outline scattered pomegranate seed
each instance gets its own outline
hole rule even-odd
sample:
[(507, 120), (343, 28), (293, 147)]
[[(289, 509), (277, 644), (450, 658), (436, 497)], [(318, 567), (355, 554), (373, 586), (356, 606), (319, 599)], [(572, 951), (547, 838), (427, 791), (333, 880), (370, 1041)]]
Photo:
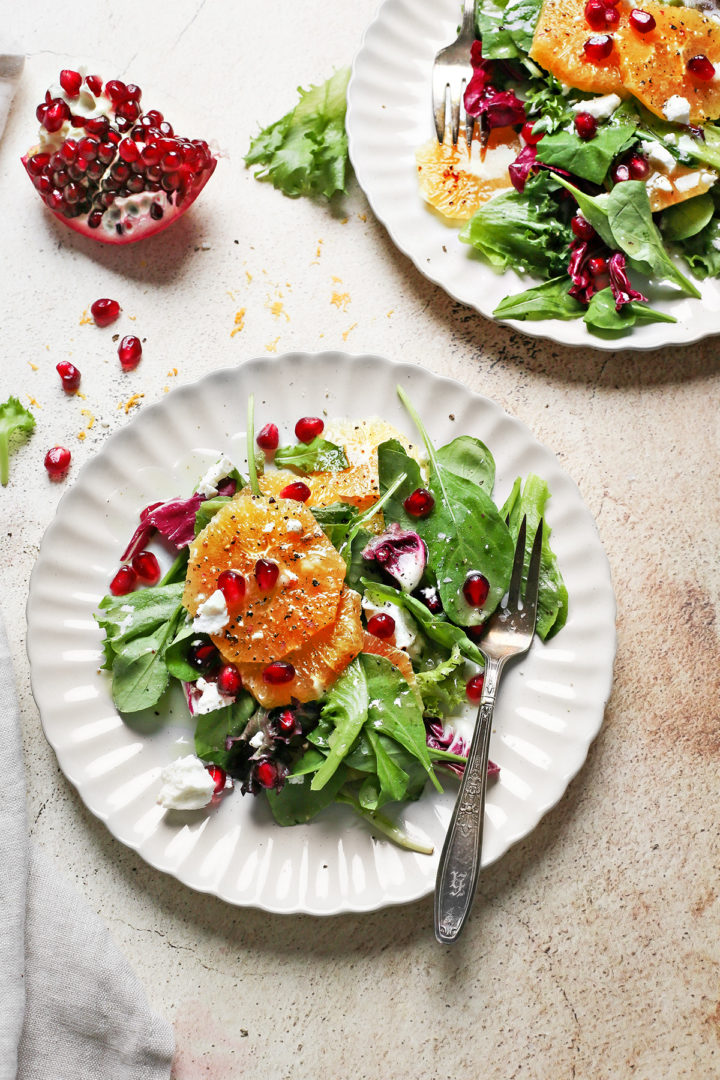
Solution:
[(78, 97), (82, 84), (82, 77), (77, 71), (66, 69), (60, 72), (59, 81), (60, 85), (65, 92), (71, 97)]
[(621, 20), (621, 16), (619, 10), (614, 6), (605, 8), (605, 28), (611, 31), (617, 29)]
[(61, 379), (64, 390), (69, 393), (76, 391), (80, 384), (81, 378), (81, 373), (70, 361), (61, 361), (56, 365), (56, 369)]
[(120, 596), (125, 595), (135, 590), (138, 584), (136, 572), (128, 565), (124, 565), (117, 571), (110, 584), (109, 589), (110, 593), (115, 596)]
[(289, 499), (300, 502), (306, 502), (311, 494), (311, 490), (308, 485), (301, 481), (296, 481), (289, 484), (280, 491), (279, 496), (281, 498)]
[(155, 555), (149, 551), (141, 551), (134, 556), (132, 560), (132, 567), (136, 574), (140, 582), (146, 585), (153, 586), (157, 584), (161, 576), (161, 569), (158, 561)]
[(641, 180), (646, 178), (650, 171), (650, 167), (646, 158), (638, 154), (634, 154), (628, 163), (629, 172), (633, 180)]
[(606, 8), (605, 4), (600, 0), (587, 0), (584, 10), (585, 18), (588, 24), (593, 30), (600, 31), (606, 29), (606, 13), (610, 10), (615, 10)]
[(403, 505), (407, 513), (414, 517), (423, 518), (427, 517), (433, 510), (435, 503), (434, 497), (427, 489), (419, 488), (414, 491), (404, 500)]
[(271, 685), (279, 685), (287, 683), (291, 681), (295, 678), (295, 669), (291, 663), (284, 661), (275, 661), (266, 666), (262, 673), (263, 681)]
[(535, 146), (544, 136), (545, 132), (540, 132), (536, 134), (533, 133), (533, 129), (538, 119), (526, 121), (521, 130), (521, 136), (526, 145)]
[(214, 794), (219, 794), (224, 790), (226, 782), (227, 776), (226, 772), (220, 767), (216, 765), (206, 765), (205, 767), (214, 783)]
[(367, 627), (368, 633), (383, 640), (392, 637), (395, 632), (395, 619), (387, 613), (377, 613), (368, 620)]
[(85, 81), (92, 94), (97, 97), (102, 93), (102, 78), (98, 75), (87, 75)]
[(653, 15), (641, 9), (634, 9), (630, 12), (629, 19), (630, 24), (635, 31), (641, 34), (645, 34), (650, 32), (656, 28), (656, 21)]
[(605, 258), (601, 257), (596, 257), (588, 260), (588, 268), (592, 276), (599, 276), (607, 272), (607, 262)]
[(595, 229), (581, 214), (577, 214), (571, 221), (571, 228), (574, 234), (578, 239), (585, 240), (591, 240), (595, 235)]
[(479, 703), (481, 699), (484, 682), (484, 674), (478, 674), (469, 679), (466, 684), (466, 695), (469, 701), (475, 703)]
[(59, 479), (64, 477), (69, 468), (71, 460), (71, 454), (69, 450), (60, 446), (56, 446), (49, 450), (45, 456), (44, 463), (47, 471), (51, 479)]
[(277, 581), (279, 574), (279, 568), (276, 563), (264, 559), (260, 559), (256, 562), (255, 569), (255, 575), (258, 586), (262, 591), (267, 592), (273, 589)]
[(315, 438), (321, 434), (324, 429), (324, 423), (322, 419), (318, 417), (303, 417), (296, 422), (295, 429), (295, 435), (300, 442), (309, 443)]
[(209, 673), (217, 668), (220, 663), (220, 655), (216, 647), (202, 638), (192, 639), (189, 645), (186, 654), (186, 659), (189, 665), (196, 670), (204, 674)]
[(618, 183), (626, 181), (630, 179), (630, 171), (629, 166), (623, 163), (620, 163), (614, 167), (611, 174), (614, 182)]
[(257, 764), (254, 771), (256, 779), (260, 786), (267, 789), (272, 788), (276, 783), (278, 774), (276, 766), (270, 761), (266, 759)]
[(709, 81), (713, 79), (715, 74), (715, 67), (704, 54), (699, 54), (690, 58), (687, 62), (687, 70), (696, 78), (702, 81)]
[(295, 714), (292, 709), (286, 709), (281, 712), (278, 720), (278, 724), (281, 730), (286, 733), (294, 732), (296, 725), (296, 719)]
[(274, 424), (268, 423), (261, 429), (256, 438), (257, 445), (264, 451), (272, 451), (276, 450), (279, 444), (279, 434), (278, 427)]
[(133, 370), (138, 364), (142, 355), (142, 346), (140, 340), (136, 336), (128, 335), (122, 339), (118, 348), (118, 354), (121, 365), (125, 371)]
[(469, 573), (463, 585), (462, 590), (465, 599), (470, 606), (478, 608), (482, 607), (486, 600), (489, 593), (489, 581), (483, 574), (474, 571)]
[(586, 40), (583, 47), (586, 57), (596, 63), (608, 58), (613, 48), (613, 38), (605, 33), (592, 36)]
[(220, 670), (217, 677), (217, 683), (218, 689), (223, 695), (235, 697), (240, 691), (243, 685), (240, 673), (234, 665), (230, 664), (225, 664)]
[(233, 570), (225, 570), (218, 576), (217, 585), (222, 592), (229, 607), (236, 606), (242, 602), (245, 596), (246, 588), (246, 582), (243, 575)]
[(597, 120), (590, 113), (582, 112), (575, 115), (574, 125), (577, 133), (580, 138), (587, 141), (595, 137), (597, 130)]

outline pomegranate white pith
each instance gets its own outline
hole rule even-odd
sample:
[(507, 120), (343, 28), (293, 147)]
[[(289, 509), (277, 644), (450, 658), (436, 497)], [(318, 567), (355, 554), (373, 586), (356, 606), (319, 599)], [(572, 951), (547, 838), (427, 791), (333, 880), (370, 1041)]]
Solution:
[(35, 112), (40, 123), (39, 143), (21, 159), (36, 189), (55, 216), (80, 233), (106, 243), (121, 244), (137, 241), (164, 229), (189, 208), (216, 168), (216, 160), (205, 141), (176, 136), (173, 127), (158, 110), (141, 111), (141, 88), (116, 80), (102, 81), (101, 77), (73, 71), (62, 71), (59, 84), (49, 89)]

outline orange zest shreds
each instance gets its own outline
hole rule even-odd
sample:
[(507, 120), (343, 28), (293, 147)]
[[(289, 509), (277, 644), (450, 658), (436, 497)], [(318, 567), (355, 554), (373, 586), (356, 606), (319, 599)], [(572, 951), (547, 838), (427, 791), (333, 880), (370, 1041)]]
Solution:
[(167, 385), (163, 387), (163, 393), (168, 393), (170, 389)]
[(86, 394), (85, 394), (78, 389), (74, 391), (74, 395), (79, 398), (83, 400), (86, 400)]
[(365, 213), (360, 213), (359, 212), (358, 217), (361, 221), (366, 222), (367, 220), (367, 214)]
[(35, 364), (31, 361), (27, 361), (27, 362), (33, 371), (35, 371), (39, 370), (38, 365)]
[(127, 316), (130, 321), (136, 321), (136, 318), (138, 318), (134, 315), (129, 315)]
[(331, 298), (331, 304), (337, 307), (339, 310), (346, 311), (351, 299), (349, 293), (343, 293), (333, 292)]
[(346, 217), (340, 220), (340, 224), (344, 225), (348, 223), (349, 219), (347, 216)]
[(336, 284), (342, 284), (342, 280), (341, 278), (334, 275), (331, 278), (332, 282)]
[(228, 296), (235, 302), (236, 298), (234, 294), (231, 290), (226, 290)]
[(279, 336), (269, 343), (265, 345), (266, 351), (270, 353), (277, 353), (277, 346), (280, 339)]
[(262, 673), (266, 665), (241, 663), (237, 665), (242, 677), (244, 686), (267, 708), (288, 704), (293, 698), (302, 702), (316, 699), (329, 688), (361, 650), (363, 643), (360, 595), (348, 588), (344, 588), (340, 596), (335, 620), (311, 637), (304, 646), (287, 654), (282, 659), (294, 666), (295, 676), (288, 684), (270, 685), (263, 680)]
[(272, 315), (277, 318), (284, 316), (287, 321), (290, 322), (290, 317), (284, 308), (283, 301), (279, 299), (271, 300), (269, 297), (265, 305), (271, 312)]
[(389, 318), (393, 315), (394, 311), (394, 309), (390, 309), (386, 314), (386, 317)]
[(229, 335), (232, 337), (243, 330), (246, 311), (246, 308), (242, 308), (236, 312), (234, 319), (234, 328)]
[(95, 422), (95, 417), (90, 410), (86, 409), (81, 409), (81, 414), (87, 418), (86, 429), (91, 429)]
[(248, 283), (252, 282), (253, 278), (252, 274), (248, 271), (246, 270), (245, 272), (247, 281)]
[(81, 431), (77, 433), (77, 439), (81, 441), (83, 441), (86, 437), (86, 432), (85, 430), (81, 430)]
[(89, 314), (88, 309), (85, 309), (83, 312), (78, 325), (95, 325), (94, 320)]
[(126, 414), (134, 407), (140, 405), (140, 400), (145, 396), (143, 392), (136, 392), (129, 397), (125, 402), (120, 402), (118, 405), (118, 409), (124, 409)]
[(351, 332), (357, 327), (358, 323), (356, 321), (346, 330), (342, 333), (342, 337), (344, 341), (346, 341)]
[[(344, 561), (315, 520), (310, 510), (297, 501), (242, 494), (224, 506), (191, 544), (183, 600), (184, 605), (193, 617), (202, 602), (215, 592), (219, 575), (229, 568), (243, 575), (246, 581), (246, 593), (242, 602), (231, 609), (228, 625), (220, 634), (210, 635), (222, 654), (229, 662), (267, 663), (303, 646), (316, 633), (335, 619), (346, 570)], [(264, 559), (278, 566), (279, 574), (276, 585), (265, 593), (257, 585), (255, 570), (258, 559)]]
[(169, 372), (168, 370), (166, 377), (174, 377), (178, 375), (178, 370), (175, 366)]
[(27, 394), (28, 399), (30, 404), (31, 405), (37, 408), (43, 408), (37, 401), (34, 397), (29, 394)]

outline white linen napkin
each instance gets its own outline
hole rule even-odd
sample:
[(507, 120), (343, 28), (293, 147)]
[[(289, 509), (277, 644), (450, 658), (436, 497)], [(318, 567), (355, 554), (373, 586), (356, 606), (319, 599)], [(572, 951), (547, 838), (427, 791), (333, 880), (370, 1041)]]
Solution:
[(0, 53), (0, 137), (2, 136), (12, 100), (21, 74), (24, 66), (24, 57), (20, 55), (4, 53)]
[(143, 988), (103, 924), (49, 860), (29, 841), (26, 822), (25, 787), (19, 719), (9, 645), (0, 619), (0, 921), (0, 1080), (169, 1080), (175, 1039), (170, 1025), (151, 1011)]

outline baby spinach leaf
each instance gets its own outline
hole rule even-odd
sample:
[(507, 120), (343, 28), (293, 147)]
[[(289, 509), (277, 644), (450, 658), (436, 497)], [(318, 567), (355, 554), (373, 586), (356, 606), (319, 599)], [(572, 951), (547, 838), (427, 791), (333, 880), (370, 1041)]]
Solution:
[(278, 448), (275, 454), (274, 463), (281, 468), (288, 467), (304, 473), (309, 473), (317, 471), (340, 471), (349, 467), (349, 463), (343, 448), (317, 435), (310, 443)]
[(492, 494), (495, 475), (495, 462), (490, 450), (478, 439), (472, 436), (462, 435), (437, 450), (437, 460), (448, 470), (473, 482), (484, 489), (488, 495)]
[(123, 596), (106, 595), (97, 605), (103, 614), (94, 615), (99, 625), (105, 632), (106, 666), (110, 666), (114, 654), (122, 652), (127, 642), (136, 637), (151, 634), (154, 630), (176, 618), (184, 587), (183, 582), (141, 589)]
[(572, 283), (565, 273), (518, 294), (505, 297), (493, 312), (493, 316), (499, 319), (516, 319), (520, 320), (553, 318), (565, 320), (577, 318), (583, 314), (584, 306), (568, 293)]
[(362, 818), (367, 821), (368, 825), (375, 831), (381, 832), (385, 835), (395, 844), (403, 849), (429, 855), (433, 854), (433, 846), (412, 838), (380, 812), (365, 810), (347, 785), (338, 792), (336, 801), (348, 805)]
[(257, 710), (257, 704), (250, 694), (243, 691), (232, 705), (226, 706), (208, 713), (198, 715), (194, 739), (196, 755), (204, 761), (211, 762), (226, 769), (233, 752), (226, 749), (226, 739), (238, 737), (245, 728), (250, 717)]
[(698, 234), (710, 221), (715, 211), (715, 204), (711, 195), (707, 192), (670, 207), (661, 214), (661, 230), (665, 239), (671, 241), (678, 241), (687, 239)]
[(112, 697), (120, 712), (134, 713), (155, 705), (167, 688), (170, 675), (164, 661), (165, 650), (174, 636), (179, 622), (184, 617), (184, 611), (179, 604), (175, 615), (148, 634), (139, 635), (126, 642), (121, 651), (116, 654), (112, 667)]
[(421, 470), (417, 461), (409, 455), (398, 440), (392, 439), (381, 443), (378, 448), (378, 473), (381, 493), (385, 494), (402, 474), (406, 478), (386, 503), (388, 517), (392, 520), (409, 527), (414, 520), (406, 512), (403, 504), (408, 495), (423, 485)]
[(408, 787), (409, 775), (393, 758), (387, 747), (391, 741), (366, 724), (366, 734), (375, 756), (375, 774), (368, 777), (360, 789), (359, 800), (364, 809), (376, 810), (387, 803), (404, 800)]
[(462, 628), (450, 622), (443, 616), (432, 614), (421, 601), (409, 594), (404, 593), (380, 582), (374, 582), (365, 578), (360, 580), (368, 597), (380, 603), (389, 601), (407, 609), (421, 627), (426, 636), (451, 651), (456, 644), (464, 657), (480, 665), (484, 665), (483, 657), (476, 645), (467, 635)]
[(176, 634), (166, 650), (164, 659), (170, 675), (184, 682), (195, 682), (202, 674), (187, 662), (186, 653), (190, 639), (198, 637), (205, 638), (210, 645), (210, 638), (205, 635), (200, 635), (193, 629), (192, 621), (188, 619), (187, 614), (185, 620), (180, 622), (178, 630)]
[(500, 0), (484, 0), (476, 5), (476, 23), (483, 46), (483, 57), (487, 59), (505, 59), (522, 58), (530, 51), (542, 0), (508, 0), (504, 3)]
[(575, 176), (579, 176), (597, 184), (602, 184), (612, 161), (632, 144), (636, 137), (636, 125), (629, 123), (602, 125), (592, 140), (583, 140), (573, 131), (561, 131), (545, 136), (537, 145), (537, 158), (546, 164), (561, 168)]
[(607, 204), (609, 196), (607, 192), (594, 197), (587, 194), (562, 177), (557, 175), (556, 180), (573, 195), (583, 216), (592, 226), (606, 244), (613, 249), (618, 246), (610, 225)]
[(280, 791), (271, 790), (266, 792), (269, 805), (275, 821), (282, 826), (288, 826), (306, 823), (335, 801), (347, 778), (347, 770), (341, 764), (320, 790), (312, 788), (310, 774), (303, 775), (302, 783), (285, 783)]
[(607, 287), (592, 296), (583, 319), (590, 329), (596, 332), (610, 334), (614, 333), (621, 334), (639, 322), (669, 322), (673, 323), (677, 321), (673, 316), (653, 309), (638, 301), (633, 301), (624, 305), (618, 311), (611, 289)]
[(459, 233), (459, 240), (469, 244), (493, 265), (502, 270), (511, 268), (519, 272), (531, 272), (544, 277), (552, 277), (566, 268), (568, 259), (567, 249), (572, 237), (570, 227), (560, 222), (557, 215), (557, 204), (548, 196), (540, 202), (513, 190), (497, 195), (482, 206)]
[(313, 791), (320, 790), (333, 775), (348, 752), (367, 719), (369, 703), (369, 691), (364, 669), (357, 658), (342, 673), (327, 693), (321, 716), (322, 721), (332, 724), (332, 732), (328, 735), (327, 742), (329, 751), (325, 760), (313, 777), (311, 787)]
[(692, 268), (694, 276), (700, 279), (704, 279), (709, 276), (720, 276), (720, 220), (716, 216), (700, 233), (678, 244), (679, 249), (686, 260)]

